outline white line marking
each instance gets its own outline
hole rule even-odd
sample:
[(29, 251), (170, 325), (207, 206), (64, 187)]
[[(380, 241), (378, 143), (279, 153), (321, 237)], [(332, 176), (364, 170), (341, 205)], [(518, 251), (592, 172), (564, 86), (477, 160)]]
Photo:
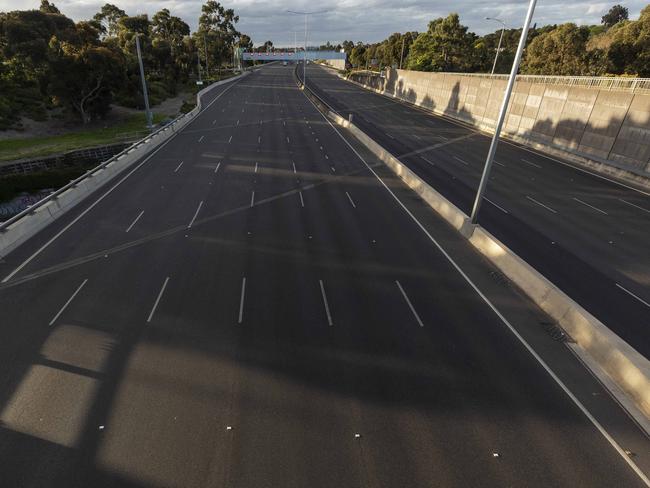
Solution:
[(203, 204), (203, 201), (201, 201), (198, 206), (192, 219), (187, 227), (187, 229), (190, 229), (192, 226), (194, 222), (197, 217), (200, 210)]
[(174, 173), (177, 173), (184, 163), (184, 161), (181, 161), (179, 165), (175, 168)]
[(628, 290), (622, 286), (620, 284), (616, 283), (616, 286), (624, 291), (642, 303), (646, 306), (650, 308), (650, 303), (647, 302), (635, 294)]
[(232, 134), (229, 138), (228, 143), (230, 144), (232, 140), (233, 137)]
[(506, 165), (498, 161), (493, 159), (493, 163), (500, 166), (505, 167), (506, 167)]
[(304, 202), (303, 196), (301, 191), (299, 191), (299, 194), (301, 205), (303, 208), (305, 207)]
[(336, 168), (332, 166), (330, 166), (330, 167), (332, 171), (333, 172), (335, 173), (336, 172)]
[(296, 169), (295, 162), (292, 161), (292, 165), (294, 174), (297, 172)]
[[(107, 191), (60, 231), (42, 246), (1, 281), (1, 283), (5, 283), (19, 272), (37, 256), (43, 251), (98, 204), (112, 192), (122, 183), (141, 167), (149, 161), (155, 154), (166, 146), (170, 142), (184, 129), (190, 125), (200, 117), (197, 116), (188, 123), (181, 131), (177, 132), (159, 146), (148, 156)], [(236, 83), (232, 83), (225, 89), (211, 102), (198, 114), (201, 115)]]
[(327, 154), (325, 154), (325, 159), (327, 159), (328, 161), (329, 158)]
[(72, 301), (85, 285), (89, 279), (85, 279), (72, 295), (58, 312), (49, 323), (49, 326), (52, 326), (69, 305)]
[(147, 323), (150, 323), (158, 306), (161, 299), (166, 288), (170, 278), (168, 277), (167, 276), (161, 288), (153, 306), (147, 319)]
[(417, 140), (421, 140), (421, 137), (417, 136), (418, 135), (413, 134), (413, 137), (417, 139)]
[(255, 192), (256, 191), (252, 191), (250, 205), (250, 207), (253, 207), (254, 206)]
[(237, 126), (239, 126), (240, 122), (239, 118), (236, 123)]
[(552, 212), (553, 213), (557, 213), (557, 211), (534, 199), (534, 198), (527, 196), (526, 197), (527, 199), (544, 208)]
[(408, 305), (410, 309), (417, 321), (420, 327), (423, 327), (424, 325), (420, 317), (412, 304), (410, 300), (399, 281), (397, 279), (395, 282), (400, 291)]
[(243, 313), (245, 297), (246, 281), (246, 277), (243, 277), (242, 281), (240, 299), (240, 305), (238, 319), (238, 324), (241, 324), (243, 321)]
[(537, 168), (542, 169), (542, 166), (541, 166), (537, 164), (527, 160), (523, 158), (521, 158), (521, 161), (526, 164), (533, 166)]
[(258, 144), (262, 143), (261, 142), (261, 136), (258, 136)]
[(142, 210), (131, 224), (130, 224), (126, 230), (126, 233), (128, 233), (138, 221), (142, 216), (144, 212), (144, 210)]
[(287, 143), (290, 143), (290, 140), (288, 136), (286, 138)]
[(214, 172), (215, 173), (217, 173), (220, 167), (221, 163), (220, 161), (216, 166)]
[(455, 159), (463, 164), (468, 165), (470, 164), (468, 163), (462, 159), (456, 156), (454, 156), (454, 160)]
[(320, 288), (325, 309), (329, 326), (333, 326), (333, 323), (331, 315), (327, 298), (325, 290), (323, 281), (319, 279)]
[(605, 215), (608, 215), (608, 213), (592, 205), (577, 198), (573, 197), (572, 199), (577, 202), (581, 204), (591, 208)]
[(258, 164), (256, 161), (255, 166), (254, 173), (257, 173), (258, 171)]
[(212, 121), (212, 125), (215, 125), (217, 121), (216, 119)]
[(320, 146), (320, 150), (323, 151), (323, 146)]
[(619, 199), (620, 202), (626, 203), (626, 204), (641, 210), (647, 213), (650, 213), (650, 210), (647, 209), (630, 202), (627, 201), (623, 199)]
[(346, 191), (345, 193), (347, 196), (350, 202), (350, 204), (354, 207), (352, 208), (356, 208), (356, 205), (349, 193)]
[(388, 133), (385, 134), (392, 139), (395, 139), (395, 137)]
[(485, 200), (491, 204), (496, 207), (503, 212), (507, 214), (510, 213), (507, 211), (503, 208), (497, 204), (485, 197), (484, 198)]
[[(546, 363), (501, 313), (496, 307), (481, 291), (478, 287), (460, 267), (431, 234), (426, 229), (385, 183), (368, 163), (342, 134), (335, 127), (324, 114), (319, 111), (321, 116), (366, 166), (398, 204), (444, 256), (475, 292), (494, 313), (553, 380), (591, 423), (594, 427), (645, 484), (650, 487), (650, 480), (631, 459), (616, 441), (553, 371)], [(303, 93), (309, 102), (318, 110), (315, 104)]]
[(426, 162), (431, 165), (434, 165), (435, 167), (435, 163), (434, 163), (425, 157), (424, 156), (420, 156), (420, 158), (424, 160)]
[(203, 134), (198, 140), (199, 143), (201, 143), (204, 138)]

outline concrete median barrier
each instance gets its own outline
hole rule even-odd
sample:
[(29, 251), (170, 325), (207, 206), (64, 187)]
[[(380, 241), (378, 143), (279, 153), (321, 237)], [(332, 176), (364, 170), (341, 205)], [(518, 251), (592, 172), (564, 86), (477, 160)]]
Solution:
[(643, 356), (506, 246), (480, 226), (472, 226), (467, 215), (449, 201), (350, 121), (342, 117), (307, 89), (306, 94), (328, 118), (338, 125), (345, 128), (379, 159), (385, 163), (406, 185), (413, 190), (451, 225), (463, 234), (476, 249), (487, 258), (546, 313), (560, 325), (593, 360), (598, 366), (627, 396), (643, 415), (650, 420), (650, 361)]
[(248, 74), (246, 71), (241, 75), (217, 82), (201, 90), (197, 95), (197, 106), (191, 111), (175, 120), (170, 124), (131, 146), (112, 158), (90, 171), (76, 182), (46, 198), (18, 216), (18, 218), (11, 219), (0, 227), (0, 257), (7, 254), (103, 186), (126, 169), (138, 162), (168, 141), (186, 126), (193, 121), (203, 108), (203, 100), (206, 95), (217, 86), (233, 82)]

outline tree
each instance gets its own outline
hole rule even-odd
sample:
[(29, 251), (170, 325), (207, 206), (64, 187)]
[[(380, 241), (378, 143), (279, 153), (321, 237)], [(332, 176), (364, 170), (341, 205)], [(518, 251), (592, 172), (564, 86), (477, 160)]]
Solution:
[(218, 2), (214, 0), (208, 0), (202, 7), (202, 13), (199, 18), (198, 29), (194, 36), (196, 45), (199, 46), (200, 54), (203, 60), (211, 58), (217, 64), (221, 64), (225, 60), (231, 59), (235, 41), (239, 37), (239, 33), (234, 26), (239, 20), (233, 9), (226, 9)]
[(244, 34), (241, 34), (237, 42), (237, 45), (242, 49), (249, 52), (252, 51), (253, 47), (253, 43), (251, 39), (248, 35)]
[(603, 25), (609, 28), (622, 21), (628, 20), (629, 16), (628, 9), (619, 4), (611, 7), (609, 11), (602, 17), (601, 22)]
[(529, 45), (521, 68), (528, 74), (539, 74), (573, 76), (586, 75), (599, 75), (604, 74), (603, 54), (597, 50), (587, 51), (587, 44), (589, 37), (589, 27), (579, 27), (572, 23), (567, 23), (559, 26), (555, 29), (535, 37)]
[(112, 98), (112, 90), (117, 87), (121, 72), (119, 55), (105, 47), (82, 46), (78, 48), (76, 47), (64, 46), (62, 55), (52, 63), (58, 74), (58, 76), (52, 78), (51, 86), (52, 94), (78, 113), (83, 123), (88, 123), (94, 116), (103, 116), (108, 112)]
[(365, 45), (359, 42), (352, 50), (350, 56), (350, 60), (351, 64), (355, 67), (365, 67), (367, 62), (367, 58), (366, 57), (367, 53), (367, 49)]
[(473, 46), (477, 36), (469, 32), (467, 27), (460, 24), (458, 13), (453, 13), (445, 18), (439, 18), (429, 22), (428, 31), (419, 35), (412, 44), (408, 62), (408, 68), (424, 71), (471, 71), (475, 61)]
[(116, 36), (119, 30), (119, 20), (127, 16), (125, 11), (112, 4), (106, 3), (97, 14), (94, 15), (93, 19), (101, 24), (103, 28), (103, 32), (109, 36)]
[(40, 3), (39, 11), (43, 12), (44, 13), (57, 14), (61, 14), (60, 10), (52, 3), (51, 3), (47, 0), (41, 0), (41, 5)]
[(650, 77), (650, 6), (646, 6), (641, 12), (638, 20), (621, 23), (617, 24), (608, 31), (611, 35), (611, 42), (607, 54), (610, 72), (617, 74), (637, 75), (643, 77)]

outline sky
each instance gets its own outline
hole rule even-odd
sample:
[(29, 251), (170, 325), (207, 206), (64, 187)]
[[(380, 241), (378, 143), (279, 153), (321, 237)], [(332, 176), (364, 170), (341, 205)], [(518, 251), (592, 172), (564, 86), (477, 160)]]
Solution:
[[(308, 17), (308, 41), (310, 45), (319, 45), (329, 41), (336, 43), (349, 39), (354, 41), (375, 42), (383, 40), (394, 32), (425, 31), (430, 20), (455, 12), (459, 13), (462, 23), (478, 34), (495, 31), (500, 26), (495, 22), (485, 20), (485, 16), (502, 19), (510, 27), (521, 27), (529, 0), (454, 0), (450, 2), (438, 2), (430, 0), (321, 0), (316, 2), (301, 0), (224, 0), (220, 3), (227, 8), (233, 8), (240, 17), (237, 27), (240, 32), (250, 35), (256, 46), (269, 39), (277, 46), (293, 46), (295, 37), (299, 45), (304, 43), (304, 16), (289, 14), (286, 10), (303, 11), (326, 11)], [(146, 13), (150, 15), (163, 8), (168, 8), (172, 14), (181, 17), (195, 30), (203, 1), (199, 0), (51, 0), (66, 15), (76, 20), (89, 19), (107, 2), (115, 4), (131, 15)], [(616, 2), (628, 7), (631, 18), (637, 18), (640, 11), (650, 0), (613, 1), (609, 2), (574, 0), (569, 2), (556, 0), (538, 0), (535, 16), (533, 22), (539, 25), (572, 22), (579, 24), (597, 24), (604, 13)], [(0, 11), (20, 10), (38, 8), (41, 0), (0, 0)]]

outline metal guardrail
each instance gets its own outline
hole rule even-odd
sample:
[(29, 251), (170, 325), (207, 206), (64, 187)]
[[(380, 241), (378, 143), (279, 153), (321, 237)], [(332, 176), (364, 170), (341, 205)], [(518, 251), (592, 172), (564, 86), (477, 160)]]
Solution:
[(96, 173), (121, 157), (131, 152), (142, 145), (148, 142), (153, 138), (170, 129), (174, 132), (174, 126), (183, 118), (189, 116), (194, 116), (191, 111), (177, 117), (168, 124), (149, 134), (117, 154), (108, 159), (67, 184), (6, 221), (0, 223), (0, 232), (4, 232), (9, 226), (23, 217), (31, 214), (50, 201), (55, 200), (63, 193), (69, 189), (77, 186), (80, 182)]
[[(516, 81), (552, 85), (581, 86), (606, 90), (637, 91), (646, 90), (650, 90), (650, 78), (608, 77), (568, 76), (536, 75), (517, 75)], [(459, 76), (492, 79), (507, 81), (509, 75), (505, 74), (471, 73), (449, 72), (426, 72), (441, 75)], [(379, 75), (379, 73), (365, 70), (361, 70), (350, 73), (353, 74), (372, 74)], [(409, 70), (398, 70), (401, 71), (411, 71)]]

